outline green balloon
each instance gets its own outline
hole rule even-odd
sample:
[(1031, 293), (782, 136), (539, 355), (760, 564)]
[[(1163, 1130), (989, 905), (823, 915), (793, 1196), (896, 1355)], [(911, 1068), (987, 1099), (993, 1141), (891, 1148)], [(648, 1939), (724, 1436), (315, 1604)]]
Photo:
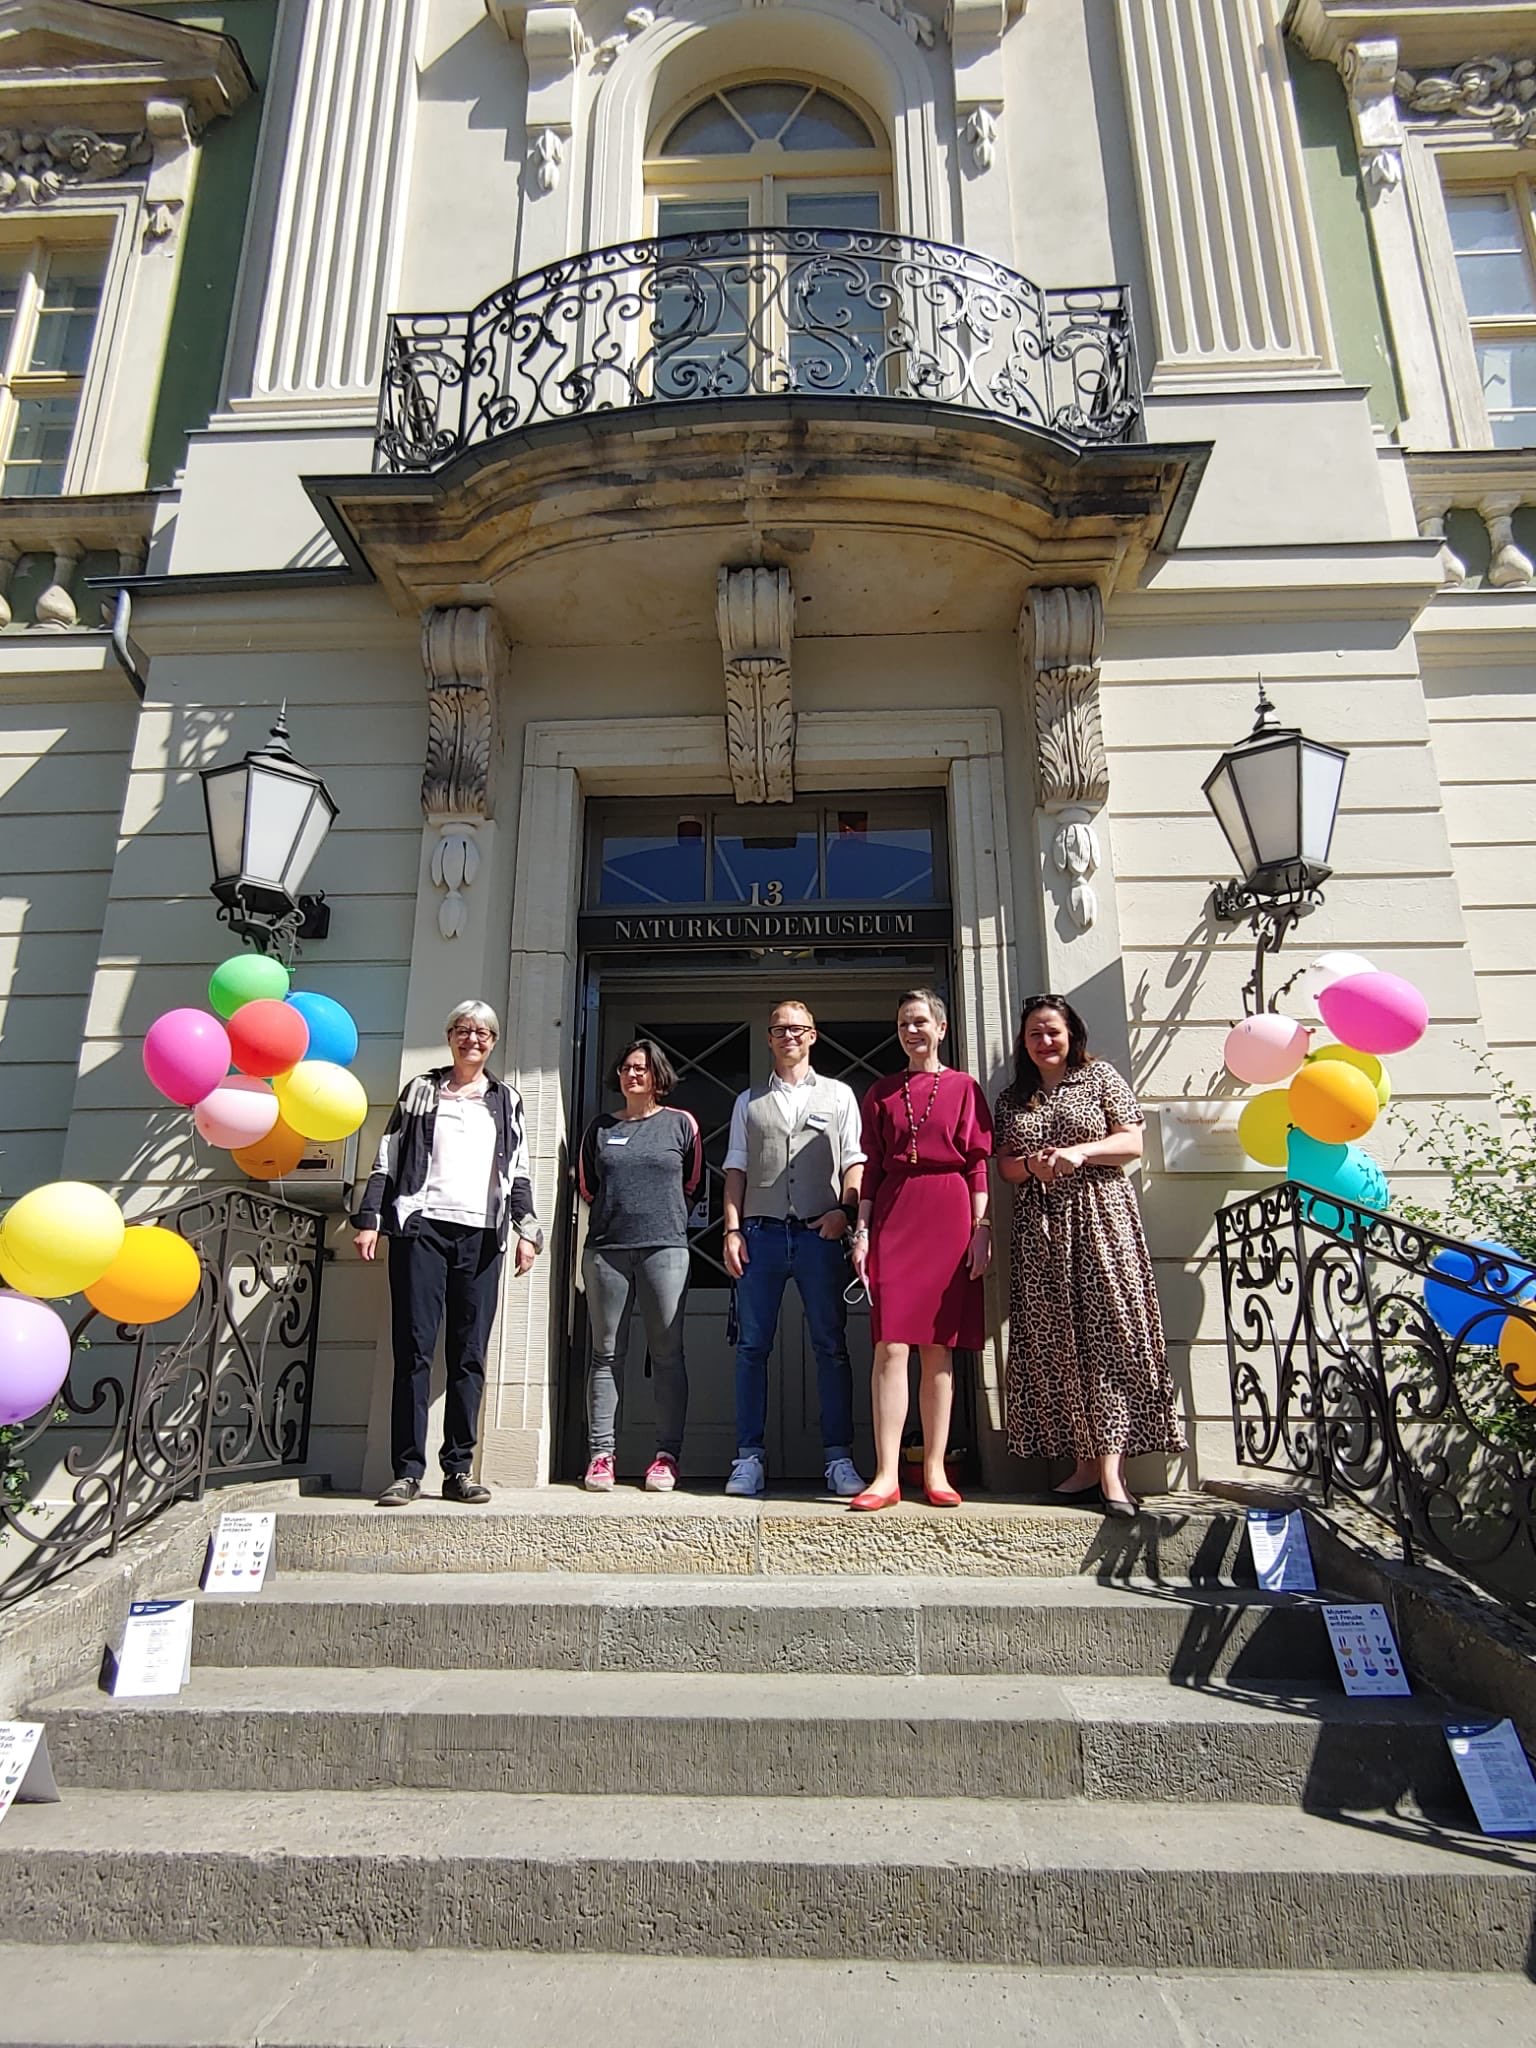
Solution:
[(209, 997), (215, 1012), (227, 1019), (248, 1002), (261, 999), (283, 1000), (288, 994), (290, 983), (289, 971), (276, 959), (255, 953), (244, 953), (226, 960), (214, 971), (209, 984)]

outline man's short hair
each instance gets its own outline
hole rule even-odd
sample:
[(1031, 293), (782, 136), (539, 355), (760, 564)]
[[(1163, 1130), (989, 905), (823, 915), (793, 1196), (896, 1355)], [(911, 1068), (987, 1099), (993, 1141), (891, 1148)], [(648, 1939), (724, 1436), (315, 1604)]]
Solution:
[(809, 1005), (800, 999), (791, 998), (780, 1000), (773, 1005), (769, 1014), (769, 1023), (785, 1008), (792, 1008), (801, 1012), (811, 1026), (815, 1028), (815, 1016)]

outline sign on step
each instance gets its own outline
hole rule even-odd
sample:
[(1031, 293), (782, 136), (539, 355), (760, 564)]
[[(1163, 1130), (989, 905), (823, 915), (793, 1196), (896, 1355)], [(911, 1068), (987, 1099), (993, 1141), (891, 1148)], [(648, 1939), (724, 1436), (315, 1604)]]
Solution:
[(226, 1512), (222, 1514), (211, 1539), (201, 1588), (206, 1592), (247, 1594), (260, 1591), (271, 1566), (275, 1537), (275, 1513)]
[(48, 1754), (43, 1724), (24, 1722), (0, 1722), (0, 1821), (14, 1802), (33, 1803), (55, 1803), (59, 1797)]

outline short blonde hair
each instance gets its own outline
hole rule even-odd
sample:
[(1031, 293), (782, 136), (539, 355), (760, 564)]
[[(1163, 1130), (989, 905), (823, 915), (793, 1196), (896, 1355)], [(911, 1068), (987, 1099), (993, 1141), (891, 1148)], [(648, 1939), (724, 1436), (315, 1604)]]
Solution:
[(815, 1017), (809, 1005), (800, 999), (791, 998), (780, 1000), (773, 1005), (769, 1013), (769, 1023), (784, 1009), (789, 1008), (801, 1011), (811, 1028), (815, 1028)]
[(456, 1004), (447, 1017), (445, 1028), (445, 1036), (451, 1035), (458, 1024), (468, 1022), (488, 1029), (494, 1039), (500, 1039), (499, 1021), (495, 1012), (487, 1003), (479, 1000), (467, 1000)]

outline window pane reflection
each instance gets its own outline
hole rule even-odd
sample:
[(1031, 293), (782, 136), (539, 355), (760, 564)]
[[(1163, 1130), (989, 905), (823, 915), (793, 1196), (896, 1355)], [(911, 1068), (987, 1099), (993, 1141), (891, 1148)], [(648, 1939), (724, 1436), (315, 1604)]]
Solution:
[(713, 894), (716, 901), (760, 904), (772, 907), (802, 903), (819, 898), (819, 835), (813, 820), (792, 818), (769, 830), (733, 833), (716, 831)]
[(608, 832), (602, 837), (599, 903), (618, 905), (698, 903), (705, 895), (705, 836), (702, 818), (684, 817), (670, 834)]
[(827, 892), (830, 899), (860, 902), (920, 902), (936, 900), (932, 828), (926, 825), (898, 828), (866, 827), (854, 822), (860, 814), (844, 813), (831, 819), (827, 847)]

